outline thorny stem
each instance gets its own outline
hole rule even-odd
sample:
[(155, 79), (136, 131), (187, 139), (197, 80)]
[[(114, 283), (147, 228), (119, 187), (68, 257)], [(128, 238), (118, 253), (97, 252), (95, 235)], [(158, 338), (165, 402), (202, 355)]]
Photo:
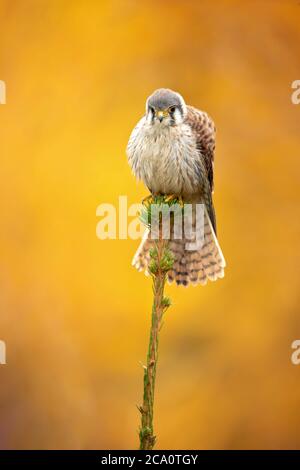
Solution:
[(153, 299), (152, 316), (148, 351), (147, 360), (147, 364), (144, 368), (144, 382), (143, 405), (138, 407), (141, 414), (141, 424), (139, 433), (140, 443), (140, 450), (152, 450), (155, 444), (156, 439), (153, 428), (153, 413), (156, 373), (158, 357), (158, 352), (159, 334), (162, 324), (163, 314), (170, 305), (170, 299), (164, 296), (164, 289), (167, 273), (173, 264), (173, 259), (168, 247), (168, 241), (163, 239), (160, 229), (159, 237), (155, 244), (155, 248), (150, 251), (151, 260), (149, 266), (149, 270), (152, 275), (153, 281)]

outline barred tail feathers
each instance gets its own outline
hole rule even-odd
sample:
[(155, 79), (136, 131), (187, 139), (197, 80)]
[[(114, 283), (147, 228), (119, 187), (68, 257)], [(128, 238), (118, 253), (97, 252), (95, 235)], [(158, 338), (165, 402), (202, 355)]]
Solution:
[[(177, 285), (181, 285), (188, 286), (190, 283), (194, 285), (200, 284), (204, 285), (209, 280), (213, 281), (224, 277), (224, 269), (226, 264), (206, 208), (205, 206), (204, 211), (204, 237), (202, 246), (197, 250), (189, 250), (185, 247), (192, 241), (185, 239), (171, 239), (169, 243), (169, 247), (174, 256), (175, 261), (173, 267), (168, 273), (168, 279), (169, 283), (175, 281)], [(132, 264), (139, 271), (144, 271), (148, 275), (148, 265), (150, 261), (150, 249), (153, 245), (154, 241), (150, 239), (150, 231), (146, 230), (139, 247), (133, 259)]]
[(197, 250), (187, 250), (186, 247), (190, 241), (185, 239), (181, 240), (170, 240), (170, 248), (175, 257), (175, 262), (173, 268), (168, 274), (168, 279), (170, 283), (174, 281), (179, 285), (189, 286), (189, 282), (194, 285), (200, 284), (205, 285), (208, 280), (213, 281), (224, 277), (224, 270), (226, 263), (216, 236), (206, 208), (205, 206), (204, 211), (204, 236), (202, 246)]
[(153, 240), (150, 239), (150, 230), (146, 229), (141, 242), (134, 256), (132, 261), (132, 265), (139, 271), (141, 271), (145, 270), (145, 273), (148, 274), (148, 265), (150, 261), (150, 249), (153, 245)]

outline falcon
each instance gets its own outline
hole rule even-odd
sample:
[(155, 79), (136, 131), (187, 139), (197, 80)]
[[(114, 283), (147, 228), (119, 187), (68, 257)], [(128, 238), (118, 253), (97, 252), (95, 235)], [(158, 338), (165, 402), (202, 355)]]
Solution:
[[(212, 196), (214, 185), (215, 125), (207, 113), (185, 104), (184, 100), (180, 94), (169, 89), (162, 88), (155, 91), (146, 101), (146, 112), (131, 133), (127, 147), (127, 155), (129, 164), (136, 178), (143, 181), (152, 195), (167, 195), (193, 205), (204, 204), (204, 237), (200, 249), (188, 250), (186, 237), (178, 239), (171, 235), (169, 247), (174, 256), (173, 268), (168, 272), (168, 280), (171, 284), (174, 280), (178, 285), (201, 284), (206, 284), (207, 280), (214, 281), (224, 276), (225, 261), (216, 236), (216, 219)], [(133, 260), (133, 265), (140, 271), (147, 270), (150, 259), (150, 249), (154, 242), (147, 230)]]

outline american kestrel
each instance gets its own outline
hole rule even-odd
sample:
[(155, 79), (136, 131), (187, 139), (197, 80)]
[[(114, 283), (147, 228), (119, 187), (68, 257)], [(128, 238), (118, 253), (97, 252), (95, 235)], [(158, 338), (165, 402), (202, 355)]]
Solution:
[[(169, 89), (157, 89), (146, 101), (146, 112), (132, 131), (127, 147), (128, 160), (135, 176), (143, 181), (153, 195), (174, 195), (186, 203), (204, 205), (204, 242), (200, 248), (195, 250), (186, 250), (187, 240), (171, 238), (169, 245), (175, 260), (173, 267), (168, 273), (168, 281), (186, 286), (190, 283), (195, 284), (205, 284), (208, 279), (213, 281), (224, 276), (225, 261), (216, 236), (216, 220), (212, 197), (214, 183), (213, 176), (213, 168), (215, 145), (215, 126), (208, 114), (193, 107), (185, 104), (184, 100), (180, 94)], [(147, 231), (133, 260), (133, 265), (139, 270), (147, 270), (150, 259), (149, 251), (153, 243)]]

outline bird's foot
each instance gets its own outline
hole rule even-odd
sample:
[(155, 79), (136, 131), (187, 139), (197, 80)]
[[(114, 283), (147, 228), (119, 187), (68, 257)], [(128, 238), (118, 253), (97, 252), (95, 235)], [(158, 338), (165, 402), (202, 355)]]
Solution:
[(150, 205), (154, 203), (154, 198), (152, 194), (149, 195), (142, 200), (142, 204), (146, 207), (148, 208)]
[(183, 209), (184, 203), (182, 197), (175, 194), (169, 194), (171, 195), (166, 195), (165, 200), (165, 202), (170, 203), (179, 204)]

